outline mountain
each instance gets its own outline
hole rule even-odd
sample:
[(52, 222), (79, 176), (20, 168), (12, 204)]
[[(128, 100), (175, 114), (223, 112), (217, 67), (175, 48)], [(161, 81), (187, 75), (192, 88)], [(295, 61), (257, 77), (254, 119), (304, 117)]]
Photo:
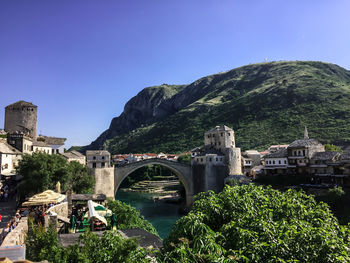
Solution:
[(281, 144), (288, 143), (303, 136), (304, 125), (308, 128), (310, 136), (319, 140), (324, 143), (332, 143), (340, 145), (350, 145), (350, 71), (333, 64), (321, 62), (307, 61), (282, 61), (247, 65), (228, 71), (204, 77), (188, 85), (164, 85), (146, 88), (134, 97), (126, 104), (123, 112), (120, 116), (113, 119), (109, 128), (103, 133), (90, 145), (82, 150), (106, 148), (113, 153), (148, 152), (184, 152), (203, 144), (203, 132), (215, 126), (223, 124), (230, 126), (235, 130), (236, 144), (243, 149), (257, 149), (261, 150), (272, 144)]

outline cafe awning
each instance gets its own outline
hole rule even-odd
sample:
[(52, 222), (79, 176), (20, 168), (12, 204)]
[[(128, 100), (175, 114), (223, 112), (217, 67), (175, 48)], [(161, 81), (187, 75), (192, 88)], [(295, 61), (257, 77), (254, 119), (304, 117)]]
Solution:
[(23, 203), (22, 206), (37, 206), (41, 205), (50, 204), (50, 203), (55, 204), (60, 203), (66, 199), (66, 195), (65, 195), (58, 193), (55, 192), (51, 190), (48, 190), (41, 193), (35, 195), (30, 198), (29, 199), (29, 200)]

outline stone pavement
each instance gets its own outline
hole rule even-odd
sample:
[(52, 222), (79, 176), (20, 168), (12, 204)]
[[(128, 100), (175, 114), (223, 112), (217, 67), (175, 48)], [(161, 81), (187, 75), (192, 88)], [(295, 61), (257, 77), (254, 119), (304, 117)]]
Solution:
[(13, 216), (15, 216), (16, 210), (16, 204), (15, 199), (12, 199), (6, 202), (2, 201), (0, 203), (0, 213), (2, 216), (2, 221), (0, 224), (0, 235), (2, 232), (2, 228), (4, 228), (9, 221), (10, 221)]

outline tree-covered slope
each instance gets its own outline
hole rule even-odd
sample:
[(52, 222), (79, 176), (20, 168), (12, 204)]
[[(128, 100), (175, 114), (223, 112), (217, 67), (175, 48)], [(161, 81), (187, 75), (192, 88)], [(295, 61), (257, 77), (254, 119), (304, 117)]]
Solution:
[(104, 145), (113, 153), (146, 152), (182, 152), (203, 144), (203, 132), (217, 125), (224, 124), (234, 128), (236, 135), (236, 144), (243, 149), (253, 148), (262, 149), (271, 144), (288, 143), (302, 136), (304, 125), (308, 127), (310, 136), (318, 139), (322, 142), (331, 142), (337, 144), (350, 144), (350, 72), (336, 65), (322, 62), (294, 61), (292, 62), (273, 62), (249, 65), (226, 72), (205, 77), (187, 86), (183, 86), (166, 99), (157, 105), (158, 118), (146, 125), (140, 125), (129, 132), (118, 132), (106, 140)]

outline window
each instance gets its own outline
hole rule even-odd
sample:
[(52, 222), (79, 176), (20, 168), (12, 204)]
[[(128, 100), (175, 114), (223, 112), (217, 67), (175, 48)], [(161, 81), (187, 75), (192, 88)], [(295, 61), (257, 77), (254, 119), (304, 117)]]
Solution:
[(284, 160), (284, 164), (286, 164), (286, 160)]
[(209, 138), (210, 138), (210, 135), (206, 136)]
[(96, 160), (96, 156), (93, 156), (93, 160)]
[(273, 164), (275, 164), (275, 160), (273, 160)]
[(105, 158), (105, 156), (102, 156), (102, 160), (106, 159)]
[(221, 142), (218, 142), (219, 147), (221, 144)]
[(203, 162), (203, 158), (201, 158), (201, 162)]
[(230, 133), (228, 133), (228, 136), (230, 136)]
[(105, 166), (105, 162), (102, 162), (101, 165), (102, 168), (106, 167)]
[(223, 137), (223, 133), (221, 133), (221, 137)]
[(93, 163), (92, 166), (94, 168), (96, 168), (96, 163)]
[(277, 161), (280, 163), (278, 164), (281, 164), (281, 160)]
[(305, 156), (305, 150), (303, 150), (303, 156)]
[(211, 163), (212, 159), (212, 158), (210, 158), (209, 160)]
[(218, 162), (218, 158), (216, 158), (216, 162)]

